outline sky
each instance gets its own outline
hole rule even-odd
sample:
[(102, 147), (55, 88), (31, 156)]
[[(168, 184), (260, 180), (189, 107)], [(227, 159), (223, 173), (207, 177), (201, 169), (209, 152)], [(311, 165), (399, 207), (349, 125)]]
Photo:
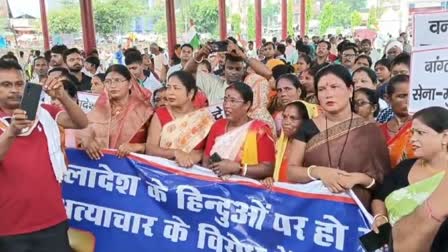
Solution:
[[(8, 0), (12, 13), (14, 16), (18, 16), (24, 14), (28, 14), (38, 18), (40, 18), (40, 15), (39, 0)], [(55, 6), (57, 6), (57, 4), (58, 0), (46, 0), (47, 12)]]

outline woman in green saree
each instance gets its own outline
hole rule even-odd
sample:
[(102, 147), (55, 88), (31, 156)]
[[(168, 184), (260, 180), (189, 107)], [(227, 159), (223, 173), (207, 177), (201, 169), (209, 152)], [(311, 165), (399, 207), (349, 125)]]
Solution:
[(444, 178), (448, 167), (448, 110), (440, 107), (431, 107), (422, 110), (413, 115), (411, 144), (417, 158), (402, 161), (385, 179), (383, 184), (376, 191), (372, 205), (375, 216), (373, 228), (376, 232), (379, 226), (387, 222), (393, 226), (404, 217), (413, 213), (419, 206), (423, 206), (427, 212), (428, 220), (443, 222), (433, 241), (427, 243), (432, 245), (430, 251), (448, 251), (448, 226), (447, 221), (443, 221), (433, 206), (441, 202), (433, 202), (428, 199), (432, 193), (436, 190)]

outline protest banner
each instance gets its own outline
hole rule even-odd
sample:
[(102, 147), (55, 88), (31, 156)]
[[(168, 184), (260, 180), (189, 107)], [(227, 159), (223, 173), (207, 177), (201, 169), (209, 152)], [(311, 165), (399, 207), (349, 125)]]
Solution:
[(107, 151), (100, 161), (91, 161), (83, 151), (70, 149), (67, 152), (70, 163), (63, 185), (64, 202), (70, 222), (71, 245), (75, 247), (78, 242), (99, 252), (130, 251), (229, 251), (286, 252), (309, 251), (325, 252), (330, 251), (345, 251), (350, 252), (363, 251), (357, 238), (369, 230), (365, 218), (351, 197), (346, 194), (333, 195), (318, 181), (305, 185), (296, 185), (276, 182), (272, 190), (267, 190), (257, 181), (236, 176), (224, 181), (216, 177), (210, 170), (200, 167), (185, 169), (177, 167), (174, 162), (159, 158), (134, 154), (122, 159), (116, 157), (112, 151)]
[(429, 12), (427, 13), (418, 13), (414, 14), (413, 21), (413, 29), (414, 47), (429, 46), (442, 46), (447, 44), (448, 38), (448, 12)]
[(410, 91), (410, 99), (409, 109), (411, 113), (416, 112), (424, 108), (432, 106), (440, 106), (448, 108), (448, 86), (446, 82), (448, 79), (448, 47), (441, 48), (429, 47), (427, 48), (413, 51), (411, 59)]
[(83, 92), (79, 91), (81, 92), (77, 92), (78, 103), (82, 110), (86, 113), (90, 112), (93, 108), (94, 107), (96, 102), (99, 97), (99, 95), (88, 92)]

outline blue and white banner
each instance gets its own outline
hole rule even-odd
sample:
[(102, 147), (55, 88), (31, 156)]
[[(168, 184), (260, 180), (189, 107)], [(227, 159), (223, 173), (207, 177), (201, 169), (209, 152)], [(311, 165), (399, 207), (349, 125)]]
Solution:
[(266, 190), (258, 181), (237, 177), (222, 181), (209, 170), (199, 167), (188, 169), (178, 168), (173, 162), (163, 159), (141, 155), (132, 155), (128, 158), (118, 159), (111, 150), (99, 161), (90, 160), (82, 150), (68, 150), (70, 165), (63, 186), (64, 202), (70, 222), (71, 242), (82, 241), (84, 247), (90, 247), (99, 252), (130, 251), (160, 251), (167, 252), (176, 251), (261, 252), (346, 251), (353, 252), (362, 250), (357, 238), (368, 231), (368, 225), (360, 209), (348, 195), (333, 195), (326, 190), (319, 181), (304, 185), (294, 185), (277, 182), (271, 190)]

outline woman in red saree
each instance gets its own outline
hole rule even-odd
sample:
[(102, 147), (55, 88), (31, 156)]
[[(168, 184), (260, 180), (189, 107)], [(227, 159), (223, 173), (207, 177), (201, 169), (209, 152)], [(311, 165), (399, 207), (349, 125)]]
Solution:
[(123, 157), (132, 152), (141, 153), (145, 153), (145, 144), (147, 133), (147, 124), (153, 112), (150, 102), (150, 92), (140, 87), (127, 68), (122, 65), (112, 65), (107, 69), (104, 83), (106, 88), (97, 101), (93, 110), (87, 114), (89, 121), (89, 127), (79, 132), (77, 137), (81, 147), (86, 151), (90, 158), (99, 160), (102, 156), (101, 149), (109, 148), (118, 150), (117, 156)]
[(391, 162), (391, 167), (393, 168), (399, 164), (402, 160), (411, 159), (415, 157), (410, 140), (412, 136), (412, 118), (409, 114), (408, 110), (409, 82), (409, 75), (397, 75), (390, 79), (386, 92), (389, 101), (395, 116), (388, 122), (381, 125), (380, 127), (386, 138)]
[(319, 71), (315, 77), (316, 94), (323, 111), (319, 116), (303, 123), (292, 143), (291, 152), (296, 154), (289, 156), (288, 181), (296, 183), (308, 183), (314, 180), (321, 180), (325, 187), (333, 193), (338, 193), (353, 189), (364, 205), (370, 210), (371, 192), (377, 181), (381, 182), (385, 174), (390, 169), (389, 158), (384, 137), (376, 124), (365, 120), (352, 112), (351, 100), (353, 96), (353, 82), (350, 74), (347, 69), (340, 65), (330, 65)]
[[(224, 178), (228, 176), (236, 174), (256, 179), (263, 179), (272, 175), (275, 158), (275, 153), (274, 142), (271, 129), (264, 121), (249, 119), (248, 112), (251, 107), (253, 100), (253, 93), (250, 87), (246, 84), (239, 82), (235, 82), (226, 88), (224, 100), (224, 108), (226, 119), (222, 119), (216, 122), (210, 131), (207, 141), (203, 159), (203, 166), (208, 167), (214, 171), (218, 176)], [(216, 153), (223, 160), (214, 162), (211, 157)]]
[(146, 146), (146, 154), (165, 158), (175, 160), (179, 166), (186, 167), (190, 167), (200, 162), (202, 159), (203, 150), (205, 146), (205, 140), (214, 122), (214, 118), (209, 111), (208, 108), (196, 109), (194, 105), (194, 98), (198, 90), (196, 84), (194, 77), (190, 73), (183, 71), (177, 71), (170, 75), (165, 93), (167, 103), (165, 107), (161, 107), (156, 110), (149, 127), (149, 131)]

